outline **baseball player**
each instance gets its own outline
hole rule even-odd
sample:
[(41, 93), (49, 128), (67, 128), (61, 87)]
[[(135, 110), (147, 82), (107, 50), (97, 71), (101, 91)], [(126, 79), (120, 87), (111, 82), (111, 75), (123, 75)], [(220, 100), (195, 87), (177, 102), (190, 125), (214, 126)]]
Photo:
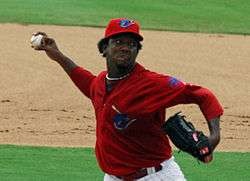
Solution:
[(140, 33), (138, 22), (123, 18), (118, 18), (110, 21), (106, 28), (104, 37), (99, 41), (98, 46), (99, 51), (106, 60), (107, 70), (102, 72), (96, 76), (84, 68), (77, 65), (69, 58), (64, 55), (58, 48), (54, 39), (50, 38), (43, 32), (44, 37), (41, 46), (34, 49), (39, 50), (44, 50), (50, 58), (60, 64), (83, 94), (91, 100), (95, 111), (96, 121), (96, 138), (95, 154), (100, 167), (105, 174), (104, 181), (132, 181), (136, 180), (140, 181), (149, 180), (156, 181), (160, 180), (177, 181), (183, 181), (185, 178), (180, 168), (174, 159), (168, 137), (164, 133), (160, 128), (165, 121), (166, 108), (174, 106), (178, 104), (187, 104), (194, 103), (199, 106), (207, 122), (210, 132), (208, 139), (211, 149), (211, 153), (204, 158), (205, 163), (212, 161), (212, 152), (218, 144), (220, 140), (220, 134), (219, 121), (220, 117), (223, 113), (222, 107), (212, 92), (207, 89), (200, 86), (183, 82), (171, 76), (159, 74), (146, 69), (143, 66), (136, 62), (136, 58), (142, 46), (143, 37)]

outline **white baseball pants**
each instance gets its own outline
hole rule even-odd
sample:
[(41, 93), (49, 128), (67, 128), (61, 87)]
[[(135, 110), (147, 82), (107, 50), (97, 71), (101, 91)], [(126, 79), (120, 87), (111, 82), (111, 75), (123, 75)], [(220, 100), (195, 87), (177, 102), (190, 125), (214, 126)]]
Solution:
[[(171, 159), (165, 161), (161, 163), (163, 169), (155, 173), (153, 173), (139, 179), (136, 180), (139, 181), (186, 181), (186, 180), (178, 164), (175, 162), (174, 157), (169, 158)], [(105, 173), (104, 180), (105, 181), (122, 181), (122, 180), (112, 175), (106, 174)]]

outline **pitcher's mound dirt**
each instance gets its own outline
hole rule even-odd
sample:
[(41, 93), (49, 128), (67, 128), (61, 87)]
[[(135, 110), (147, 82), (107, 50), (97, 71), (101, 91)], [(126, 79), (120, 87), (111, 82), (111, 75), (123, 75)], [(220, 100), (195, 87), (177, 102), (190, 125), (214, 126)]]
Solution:
[[(64, 72), (56, 63), (48, 59), (44, 53), (35, 51), (30, 48), (29, 41), (32, 33), (38, 31), (45, 31), (50, 36), (55, 38), (61, 50), (82, 66), (96, 74), (105, 68), (105, 60), (98, 53), (96, 44), (103, 35), (103, 29), (95, 28), (48, 26), (41, 26), (33, 25), (28, 26), (9, 24), (0, 24), (0, 78), (0, 144), (46, 145), (55, 146), (95, 146), (95, 120), (91, 102), (81, 94)], [(249, 61), (250, 53), (250, 37), (235, 35), (217, 35), (185, 33), (142, 31), (144, 37), (143, 48), (137, 60), (147, 68), (160, 73), (169, 74), (188, 82), (192, 82), (207, 87), (215, 93), (225, 109), (225, 113), (221, 120), (221, 126), (222, 138), (217, 150), (230, 151), (250, 151), (250, 101), (249, 97), (250, 93), (250, 65)], [(206, 123), (198, 107), (194, 105), (172, 107), (168, 112), (168, 116), (181, 109), (198, 129), (204, 130), (208, 133)]]

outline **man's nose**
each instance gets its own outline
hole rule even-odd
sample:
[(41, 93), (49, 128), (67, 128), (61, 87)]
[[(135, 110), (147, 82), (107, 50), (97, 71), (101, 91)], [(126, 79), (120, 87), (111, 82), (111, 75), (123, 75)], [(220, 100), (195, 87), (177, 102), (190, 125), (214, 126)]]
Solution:
[(129, 51), (130, 49), (128, 45), (129, 44), (124, 44), (120, 46), (119, 49), (121, 51)]

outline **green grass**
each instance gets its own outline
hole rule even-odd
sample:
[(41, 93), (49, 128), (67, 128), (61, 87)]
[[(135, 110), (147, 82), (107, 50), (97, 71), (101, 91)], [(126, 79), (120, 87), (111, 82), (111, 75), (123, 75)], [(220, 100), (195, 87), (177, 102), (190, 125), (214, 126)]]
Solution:
[(102, 180), (103, 174), (99, 169), (97, 165), (93, 151), (93, 149), (89, 148), (61, 148), (39, 147), (3, 145), (0, 145), (0, 180), (3, 181), (85, 181), (89, 181)]
[[(93, 148), (61, 148), (39, 147), (24, 146), (4, 145), (0, 145), (0, 180), (3, 181), (99, 181), (103, 180), (103, 174), (99, 168), (95, 159)], [(250, 175), (249, 162), (250, 164), (250, 153), (215, 153), (215, 160), (210, 164), (200, 164), (190, 156), (184, 153), (177, 154), (175, 151), (175, 156), (178, 163), (180, 164), (185, 175), (188, 180), (211, 181), (244, 181), (249, 179)]]
[(196, 181), (245, 181), (249, 180), (250, 176), (250, 170), (249, 166), (250, 162), (250, 154), (249, 152), (245, 153), (233, 152), (216, 152), (214, 155), (214, 159), (210, 164), (206, 164), (200, 163), (200, 164), (190, 156), (185, 153), (181, 153), (179, 154), (175, 153), (175, 156), (177, 161), (181, 167), (187, 179), (187, 180)]
[(246, 0), (162, 0), (128, 0), (124, 1), (118, 0), (38, 0), (0, 0), (0, 22), (5, 23), (38, 24), (74, 25), (79, 26), (105, 26), (107, 22), (110, 18), (123, 17), (127, 17), (135, 19), (139, 21), (144, 29), (152, 29), (178, 31), (182, 31), (220, 33), (250, 34), (250, 1)]

